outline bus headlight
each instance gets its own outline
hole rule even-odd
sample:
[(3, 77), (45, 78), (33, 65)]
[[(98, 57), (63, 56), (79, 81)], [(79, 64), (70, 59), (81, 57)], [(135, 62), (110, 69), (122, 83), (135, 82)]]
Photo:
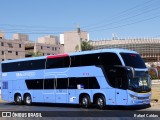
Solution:
[(130, 93), (130, 97), (134, 99), (138, 99), (138, 97), (131, 94)]

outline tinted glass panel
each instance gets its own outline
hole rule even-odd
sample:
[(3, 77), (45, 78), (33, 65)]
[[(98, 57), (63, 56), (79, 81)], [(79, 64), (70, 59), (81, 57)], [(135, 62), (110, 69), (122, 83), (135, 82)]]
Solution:
[(136, 68), (146, 68), (145, 64), (143, 60), (140, 56), (139, 54), (127, 53), (120, 53), (123, 59), (126, 66), (130, 66)]
[(69, 87), (67, 88), (72, 89), (77, 89), (76, 78), (69, 78)]
[(67, 89), (68, 87), (68, 78), (57, 78), (57, 85), (56, 89)]
[(62, 57), (58, 58), (53, 58), (47, 59), (47, 64), (46, 68), (48, 69), (55, 68), (60, 68), (69, 67), (70, 65), (70, 58), (68, 57)]
[(95, 77), (91, 77), (87, 79), (89, 79), (89, 89), (100, 89), (99, 83), (98, 82), (96, 78)]
[(74, 67), (81, 66), (81, 55), (77, 56), (71, 56), (71, 67)]
[[(77, 85), (81, 86), (80, 87), (80, 89), (89, 89), (89, 82), (88, 78), (84, 78), (86, 77), (82, 78), (77, 78), (76, 81)], [(77, 88), (79, 89), (78, 86)]]
[(25, 81), (28, 89), (43, 89), (43, 79), (39, 79), (35, 80), (27, 80)]
[(45, 79), (44, 82), (44, 89), (54, 89), (54, 86), (55, 82), (54, 84), (55, 80), (56, 79)]
[(120, 60), (118, 56), (114, 53), (101, 53), (101, 61), (102, 65), (103, 65), (107, 66), (105, 65), (109, 66), (118, 65), (122, 65)]
[(9, 72), (18, 71), (33, 70), (44, 69), (45, 67), (45, 59), (41, 59), (39, 60), (35, 60), (25, 61), (19, 62), (5, 63), (2, 64), (2, 72)]

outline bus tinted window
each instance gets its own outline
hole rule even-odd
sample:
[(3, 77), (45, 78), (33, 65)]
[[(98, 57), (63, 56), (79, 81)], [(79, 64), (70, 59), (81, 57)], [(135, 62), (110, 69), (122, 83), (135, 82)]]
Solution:
[(25, 81), (28, 89), (43, 89), (43, 79), (38, 79), (34, 80), (27, 80)]
[(76, 78), (69, 78), (69, 87), (67, 88), (72, 89), (77, 89)]
[(56, 79), (45, 79), (44, 82), (44, 89), (54, 89), (55, 88), (54, 86), (55, 82), (54, 84), (55, 80)]
[(57, 78), (57, 85), (56, 89), (67, 89), (68, 87), (68, 78)]
[(81, 55), (77, 55), (79, 56), (71, 56), (71, 67), (74, 67), (81, 66)]
[(76, 85), (80, 85), (82, 87), (80, 88), (87, 89), (100, 89), (99, 83), (98, 82), (96, 78), (97, 77), (81, 77), (79, 78), (70, 78), (69, 81), (69, 88), (72, 89), (78, 89), (78, 86)]
[(71, 66), (70, 65), (70, 59), (67, 55), (67, 57), (53, 58), (47, 59), (47, 64), (46, 68), (48, 69), (55, 68), (63, 68)]
[(145, 64), (143, 60), (140, 56), (139, 54), (127, 53), (120, 53), (123, 59), (126, 66), (130, 66), (136, 68), (146, 68)]
[(99, 55), (100, 54), (85, 54), (87, 55), (83, 55), (71, 56), (71, 67), (84, 66), (99, 65), (100, 64)]
[(101, 61), (102, 65), (103, 65), (107, 66), (105, 65), (109, 66), (118, 65), (122, 65), (122, 64), (118, 56), (114, 53), (101, 53)]
[(99, 55), (100, 54), (89, 54), (81, 56), (81, 66), (85, 66), (98, 65), (100, 64)]
[(45, 59), (38, 59), (40, 60), (35, 60), (25, 61), (19, 62), (5, 63), (2, 64), (2, 72), (9, 72), (18, 71), (33, 70), (44, 69), (45, 67)]

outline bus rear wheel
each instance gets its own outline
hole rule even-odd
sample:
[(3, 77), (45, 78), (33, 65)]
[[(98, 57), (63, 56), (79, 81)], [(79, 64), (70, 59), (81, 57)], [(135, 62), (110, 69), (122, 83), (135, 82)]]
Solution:
[(32, 103), (32, 99), (30, 94), (26, 94), (24, 97), (24, 103), (27, 105), (31, 105)]
[(80, 103), (81, 107), (85, 108), (89, 108), (91, 103), (90, 99), (88, 95), (85, 95), (81, 97), (81, 99)]
[(105, 109), (105, 97), (101, 95), (97, 97), (96, 101), (96, 105), (98, 109)]
[(22, 99), (21, 95), (17, 94), (15, 97), (15, 103), (19, 105), (22, 104)]

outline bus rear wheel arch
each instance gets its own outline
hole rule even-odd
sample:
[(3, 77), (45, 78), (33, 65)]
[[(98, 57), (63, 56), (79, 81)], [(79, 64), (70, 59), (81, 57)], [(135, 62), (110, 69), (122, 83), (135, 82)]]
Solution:
[(103, 94), (98, 94), (94, 95), (94, 104), (96, 104), (96, 107), (99, 109), (105, 109), (106, 105), (106, 100)]
[(90, 98), (88, 94), (81, 94), (79, 98), (79, 102), (81, 107), (84, 108), (89, 108), (91, 104), (91, 102)]
[(32, 99), (30, 94), (29, 93), (25, 93), (27, 94), (24, 94), (24, 103), (27, 105), (31, 105), (32, 103)]
[(14, 96), (14, 99), (15, 103), (19, 105), (22, 104), (22, 97), (20, 93), (16, 93)]

